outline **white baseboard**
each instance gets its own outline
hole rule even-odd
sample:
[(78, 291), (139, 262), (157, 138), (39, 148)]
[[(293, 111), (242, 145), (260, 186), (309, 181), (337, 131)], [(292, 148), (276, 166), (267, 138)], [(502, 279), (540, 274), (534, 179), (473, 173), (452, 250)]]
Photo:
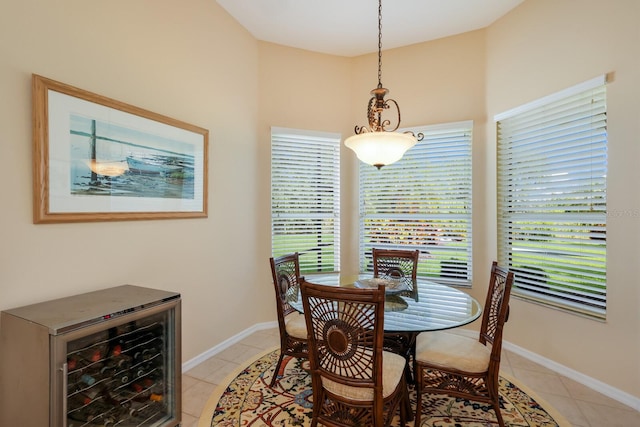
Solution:
[(239, 342), (256, 331), (267, 329), (275, 328), (279, 327), (277, 321), (267, 322), (254, 325), (222, 342), (197, 356), (187, 361), (182, 364), (182, 371), (183, 373), (191, 369), (204, 361), (228, 348), (229, 347)]
[(572, 369), (511, 343), (504, 341), (502, 346), (506, 349), (521, 356), (577, 382), (640, 412), (640, 398), (632, 395)]
[[(640, 398), (632, 395), (586, 375), (530, 351), (509, 342), (503, 340), (503, 347), (508, 350), (562, 375), (588, 387), (636, 410), (640, 412)], [(277, 328), (278, 325), (276, 321), (257, 324), (239, 333), (186, 362), (182, 366), (182, 372), (185, 372), (207, 359), (222, 351), (250, 335), (256, 331), (273, 328)], [(477, 337), (478, 332), (466, 329), (459, 329), (454, 332), (467, 336)]]
[[(508, 350), (536, 363), (561, 375), (571, 379), (604, 395), (613, 399), (640, 412), (640, 398), (639, 398), (579, 372), (565, 366), (507, 341), (503, 341), (503, 348)], [(467, 329), (458, 329), (454, 332), (462, 335), (472, 337), (477, 337), (478, 332)]]

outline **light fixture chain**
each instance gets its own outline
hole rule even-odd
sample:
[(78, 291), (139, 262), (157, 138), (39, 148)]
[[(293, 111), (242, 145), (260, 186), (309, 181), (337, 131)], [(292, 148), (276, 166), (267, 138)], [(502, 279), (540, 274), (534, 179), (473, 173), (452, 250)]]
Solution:
[(381, 69), (382, 65), (382, 57), (381, 53), (382, 47), (382, 0), (379, 0), (378, 17), (378, 88), (382, 88), (381, 77), (382, 73)]

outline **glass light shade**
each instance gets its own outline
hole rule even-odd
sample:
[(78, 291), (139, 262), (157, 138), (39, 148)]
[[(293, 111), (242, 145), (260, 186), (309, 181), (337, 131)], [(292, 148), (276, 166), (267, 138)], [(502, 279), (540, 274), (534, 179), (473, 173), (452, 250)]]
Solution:
[(362, 162), (381, 168), (383, 166), (391, 164), (401, 159), (406, 151), (415, 145), (417, 141), (415, 136), (405, 133), (380, 131), (378, 132), (364, 132), (350, 137), (345, 140), (345, 146), (353, 150)]

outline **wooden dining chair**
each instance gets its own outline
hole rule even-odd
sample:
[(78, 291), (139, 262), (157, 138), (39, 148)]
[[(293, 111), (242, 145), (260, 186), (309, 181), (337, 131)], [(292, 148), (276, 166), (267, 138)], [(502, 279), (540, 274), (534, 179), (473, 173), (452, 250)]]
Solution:
[(309, 283), (303, 280), (301, 285), (302, 299), (309, 338), (309, 360), (311, 368), (313, 397), (312, 427), (317, 426), (318, 422), (325, 426), (343, 427), (348, 426), (388, 426), (396, 413), (400, 411), (401, 425), (405, 425), (408, 417), (412, 418), (407, 386), (403, 375), (406, 363), (404, 357), (382, 350), (384, 326), (384, 285), (374, 289), (337, 288)]
[(480, 332), (477, 339), (441, 331), (419, 333), (416, 342), (414, 365), (417, 399), (415, 423), (419, 426), (422, 409), (422, 393), (446, 394), (452, 396), (491, 404), (495, 412), (499, 425), (505, 427), (500, 408), (498, 387), (504, 322), (508, 320), (510, 294), (513, 282), (513, 273), (493, 262)]
[[(373, 248), (372, 253), (374, 272), (374, 278), (393, 279), (401, 279), (406, 285), (408, 290), (398, 293), (398, 295), (409, 297), (418, 301), (417, 273), (420, 250), (401, 250)], [(413, 375), (410, 368), (411, 358), (414, 345), (415, 333), (385, 333), (384, 348), (403, 355), (407, 362), (405, 374), (408, 382), (413, 382)]]
[(417, 294), (417, 288), (416, 284), (419, 255), (419, 250), (397, 250), (373, 248), (372, 253), (374, 273), (374, 277), (378, 278), (395, 279), (399, 279), (405, 281), (409, 289), (405, 294), (414, 298)]
[(408, 278), (416, 281), (417, 268), (419, 257), (419, 250), (405, 250), (385, 249), (373, 248), (372, 252), (374, 271), (374, 277), (391, 278)]
[(275, 258), (271, 257), (270, 262), (273, 282), (275, 290), (277, 315), (280, 337), (280, 355), (272, 378), (270, 382), (272, 388), (275, 384), (280, 374), (281, 363), (286, 355), (298, 358), (306, 359), (308, 354), (306, 322), (303, 315), (294, 309), (289, 303), (293, 298), (297, 298), (300, 284), (299, 253), (295, 252)]

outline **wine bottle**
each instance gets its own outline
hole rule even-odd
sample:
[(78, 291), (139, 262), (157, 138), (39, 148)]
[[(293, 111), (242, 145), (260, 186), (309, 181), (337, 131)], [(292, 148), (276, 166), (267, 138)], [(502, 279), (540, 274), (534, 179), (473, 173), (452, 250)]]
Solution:
[(162, 337), (157, 337), (147, 345), (143, 351), (143, 359), (148, 360), (164, 353), (164, 341)]
[(151, 369), (148, 365), (143, 363), (139, 365), (134, 368), (134, 378), (137, 379), (143, 378), (148, 375)]
[(77, 393), (68, 397), (67, 402), (67, 416), (76, 421), (89, 422), (94, 418), (97, 411), (92, 405), (93, 401), (90, 397), (82, 393)]
[(117, 366), (112, 362), (110, 362), (101, 367), (100, 371), (100, 376), (103, 378), (111, 378), (117, 371)]
[(163, 400), (164, 392), (164, 385), (163, 381), (155, 381), (149, 378), (146, 378), (141, 381), (137, 381), (132, 384), (132, 389), (136, 394), (133, 400), (140, 402), (151, 401), (158, 402)]
[(131, 356), (123, 353), (116, 357), (112, 357), (109, 361), (116, 370), (116, 371), (120, 371), (125, 370), (131, 368), (133, 360)]
[(69, 409), (69, 411), (83, 407), (91, 403), (92, 399), (86, 395), (82, 393), (75, 393), (68, 396), (67, 399), (67, 406)]
[(164, 395), (159, 393), (151, 393), (149, 396), (149, 400), (156, 402), (162, 402), (164, 397)]
[(69, 354), (67, 358), (67, 368), (69, 372), (74, 371), (80, 368), (80, 359), (77, 355), (73, 354)]
[(103, 352), (101, 348), (99, 347), (93, 347), (95, 348), (90, 348), (88, 351), (87, 357), (86, 358), (92, 362), (99, 362), (103, 357)]
[(84, 369), (84, 364), (82, 360), (76, 355), (69, 355), (67, 359), (67, 375), (68, 393), (76, 391), (83, 387), (81, 378), (83, 374)]
[(91, 386), (95, 384), (96, 380), (97, 379), (93, 376), (89, 374), (85, 373), (80, 377), (80, 381), (85, 384), (89, 386)]
[(148, 327), (141, 328), (137, 336), (137, 344), (147, 344), (156, 338), (160, 338), (164, 337), (164, 329), (163, 325), (159, 324), (155, 324)]
[(85, 370), (87, 368), (90, 366), (90, 362), (85, 359), (82, 354), (78, 353), (67, 354), (67, 371), (69, 375), (75, 376), (79, 378)]
[(120, 339), (115, 343), (111, 347), (110, 353), (111, 357), (116, 357), (120, 356), (123, 350), (123, 348), (124, 340)]
[(162, 336), (164, 332), (164, 328), (163, 324), (159, 323), (154, 323), (149, 325), (143, 326), (140, 327), (140, 330), (145, 332), (146, 333), (151, 333), (155, 336)]
[(148, 367), (147, 376), (152, 379), (157, 381), (161, 381), (165, 378), (163, 374), (164, 372), (162, 367), (155, 364), (149, 364)]
[(151, 405), (148, 403), (133, 401), (130, 406), (129, 413), (131, 416), (136, 417), (141, 416), (145, 410), (146, 409), (148, 409)]
[(119, 371), (115, 374), (114, 373), (114, 378), (113, 383), (115, 387), (119, 387), (128, 384), (132, 379), (130, 372), (128, 369)]

